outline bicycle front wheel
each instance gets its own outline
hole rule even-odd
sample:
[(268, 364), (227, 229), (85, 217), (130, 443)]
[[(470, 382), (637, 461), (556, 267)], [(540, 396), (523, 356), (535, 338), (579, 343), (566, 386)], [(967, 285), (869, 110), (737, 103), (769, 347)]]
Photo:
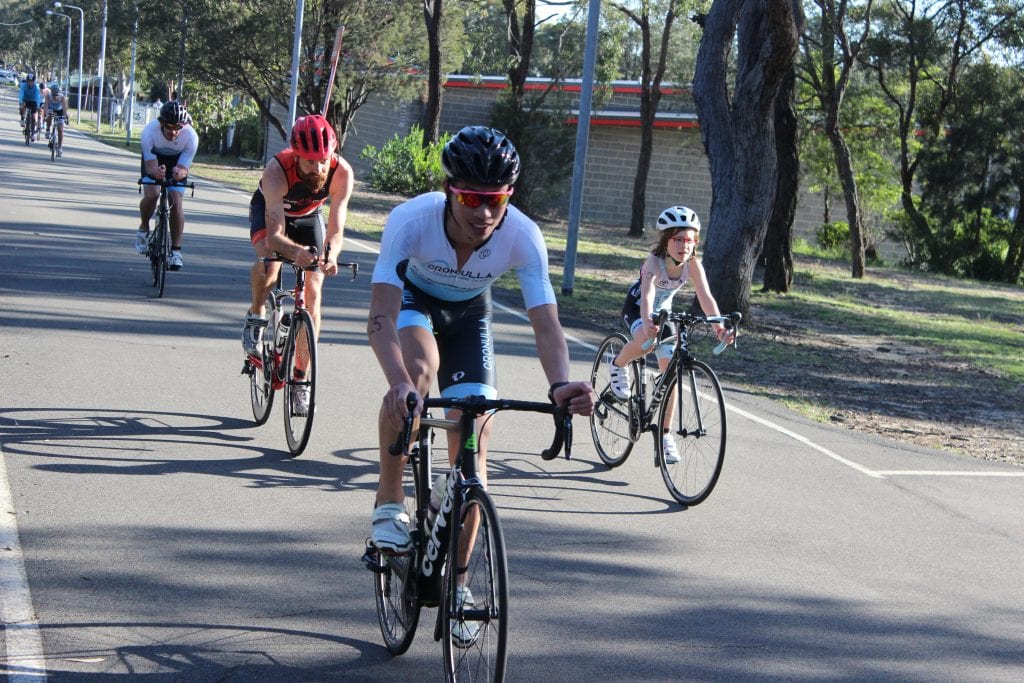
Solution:
[(300, 455), (307, 445), (312, 429), (315, 406), (317, 371), (317, 354), (315, 334), (312, 319), (308, 311), (302, 310), (292, 315), (292, 331), (286, 352), (284, 410), (285, 431), (289, 449), (293, 457)]
[(493, 501), (483, 488), (471, 488), (460, 508), (458, 524), (453, 525), (447, 567), (444, 575), (441, 611), (442, 643), (447, 681), (502, 681), (505, 674), (509, 600), (508, 577), (504, 540)]
[[(659, 425), (671, 424), (667, 433), (676, 445), (679, 457), (677, 462), (667, 462), (662, 439), (655, 438), (657, 457), (661, 473), (669, 492), (676, 501), (687, 506), (697, 505), (708, 497), (717, 483), (724, 460), (726, 440), (726, 414), (723, 394), (718, 379), (709, 366), (698, 360), (691, 360), (682, 371), (682, 384), (676, 394), (677, 407), (669, 400), (664, 401), (659, 412)], [(671, 409), (671, 422), (666, 418)]]
[[(628, 341), (624, 334), (616, 333), (605, 338), (599, 347), (594, 361), (590, 381), (598, 396), (598, 400), (590, 420), (592, 438), (600, 459), (609, 467), (616, 467), (625, 462), (633, 446), (636, 432), (635, 417), (633, 413), (635, 406), (634, 400), (621, 401), (611, 391), (610, 367), (611, 361), (619, 354)], [(634, 364), (630, 363), (626, 369), (630, 376), (630, 383), (635, 395), (637, 384)]]
[(168, 265), (170, 242), (168, 218), (166, 207), (163, 207), (159, 213), (154, 235), (150, 247), (150, 255), (153, 278), (153, 285), (157, 290), (156, 295), (158, 299), (164, 295)]

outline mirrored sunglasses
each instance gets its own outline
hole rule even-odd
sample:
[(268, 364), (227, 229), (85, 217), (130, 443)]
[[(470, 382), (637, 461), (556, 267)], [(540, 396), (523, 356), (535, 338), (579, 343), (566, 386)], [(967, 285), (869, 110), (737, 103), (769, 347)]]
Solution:
[(485, 201), (489, 209), (497, 209), (503, 207), (509, 200), (513, 193), (513, 188), (503, 192), (483, 192), (461, 189), (449, 186), (449, 190), (454, 194), (457, 201), (465, 207), (474, 209), (479, 208)]

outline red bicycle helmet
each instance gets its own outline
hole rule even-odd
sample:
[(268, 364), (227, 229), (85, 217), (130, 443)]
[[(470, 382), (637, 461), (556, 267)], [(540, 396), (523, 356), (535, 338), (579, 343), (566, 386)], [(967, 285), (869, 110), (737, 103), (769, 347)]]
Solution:
[(337, 145), (337, 138), (334, 129), (324, 117), (316, 114), (301, 117), (295, 120), (292, 128), (290, 145), (301, 158), (319, 161), (328, 159), (334, 152)]

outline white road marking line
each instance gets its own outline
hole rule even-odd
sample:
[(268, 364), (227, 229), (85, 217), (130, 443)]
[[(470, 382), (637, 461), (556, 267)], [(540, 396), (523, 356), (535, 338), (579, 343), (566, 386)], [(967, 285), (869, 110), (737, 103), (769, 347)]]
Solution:
[[(1024, 472), (1002, 471), (940, 471), (918, 470), (873, 470), (834, 452), (789, 429), (726, 403), (727, 411), (737, 414), (793, 439), (824, 455), (869, 477), (881, 479), (891, 476), (948, 476), (971, 477), (1024, 477)], [(525, 314), (494, 301), (495, 307), (528, 323), (529, 319)], [(566, 339), (593, 352), (597, 352), (597, 347), (574, 336), (567, 333)], [(379, 250), (370, 245), (346, 238), (369, 252), (379, 254)]]
[(45, 680), (47, 676), (41, 637), (28, 583), (18, 532), (16, 515), (9, 485), (3, 452), (0, 447), (0, 552), (0, 614), (6, 647), (5, 665), (0, 670), (7, 674), (7, 680), (11, 682)]
[(876, 473), (885, 476), (940, 476), (963, 477), (1006, 477), (1010, 478), (1019, 477), (1024, 477), (1024, 471), (947, 471), (925, 470), (881, 470)]

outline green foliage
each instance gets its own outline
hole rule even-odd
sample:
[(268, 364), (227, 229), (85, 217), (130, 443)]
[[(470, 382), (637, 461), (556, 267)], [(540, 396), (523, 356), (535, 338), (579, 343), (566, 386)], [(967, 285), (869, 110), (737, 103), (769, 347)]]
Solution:
[(826, 249), (847, 248), (850, 242), (850, 232), (848, 223), (844, 221), (835, 221), (837, 222), (828, 223), (821, 225), (816, 231), (816, 239), (819, 245)]
[(444, 177), (440, 161), (440, 152), (451, 136), (445, 134), (438, 142), (426, 148), (422, 147), (423, 131), (418, 125), (413, 127), (405, 138), (400, 138), (397, 134), (383, 145), (380, 150), (368, 145), (361, 153), (361, 157), (370, 161), (374, 165), (368, 177), (369, 185), (376, 190), (412, 196), (440, 188)]

